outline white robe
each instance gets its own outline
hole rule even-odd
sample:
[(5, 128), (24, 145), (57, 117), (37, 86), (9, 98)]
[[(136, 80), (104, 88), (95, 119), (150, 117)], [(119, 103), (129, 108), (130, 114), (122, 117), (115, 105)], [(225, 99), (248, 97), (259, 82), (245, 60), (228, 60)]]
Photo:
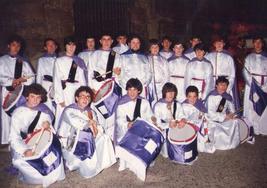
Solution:
[(91, 61), (92, 54), (96, 51), (94, 50), (85, 50), (81, 52), (78, 54), (78, 58), (79, 56), (85, 63), (87, 67), (88, 67)]
[[(98, 133), (95, 139), (95, 151), (91, 159), (88, 158), (82, 161), (77, 156), (73, 154), (75, 148), (67, 149), (67, 139), (73, 136), (74, 132), (78, 133), (81, 130), (88, 127), (89, 118), (87, 115), (87, 111), (82, 111), (78, 109), (70, 108), (66, 108), (62, 115), (62, 121), (58, 131), (58, 135), (62, 137), (61, 139), (62, 146), (63, 156), (66, 162), (66, 166), (67, 166), (69, 170), (73, 171), (74, 170), (78, 170), (81, 176), (86, 178), (90, 178), (97, 175), (103, 170), (113, 165), (116, 161), (115, 155), (113, 147), (111, 140), (108, 135), (104, 134), (102, 127), (97, 125)], [(93, 119), (97, 121), (96, 113), (93, 110)]]
[(62, 56), (62, 57), (57, 58), (54, 67), (53, 79), (54, 98), (54, 99), (57, 105), (56, 109), (56, 113), (55, 130), (57, 130), (58, 126), (58, 122), (60, 118), (62, 112), (64, 108), (60, 107), (60, 103), (65, 102), (66, 107), (67, 106), (75, 102), (75, 99), (74, 95), (76, 90), (81, 86), (86, 86), (87, 84), (86, 76), (85, 78), (84, 70), (78, 66), (77, 67), (75, 78), (76, 79), (74, 80), (78, 82), (72, 83), (66, 82), (66, 87), (64, 90), (61, 83), (62, 80), (67, 80), (69, 76), (69, 72), (72, 64), (73, 59), (70, 57), (66, 56)]
[(123, 94), (123, 95), (127, 93), (126, 90), (126, 84), (128, 80), (132, 78), (136, 78), (140, 80), (143, 86), (143, 90), (141, 94), (142, 97), (147, 98), (148, 98), (148, 87), (151, 81), (152, 77), (152, 75), (149, 64), (148, 59), (145, 55), (141, 54), (133, 53), (129, 52), (128, 54), (127, 52), (121, 55), (119, 60), (121, 64), (121, 73), (119, 77), (119, 83), (122, 88)]
[(156, 56), (148, 56), (149, 62), (151, 68), (150, 69), (152, 73), (152, 80), (149, 85), (150, 92), (151, 92), (154, 98), (154, 102), (151, 104), (155, 104), (161, 97), (162, 99), (162, 89), (165, 83), (167, 83), (169, 80), (169, 72), (168, 63), (166, 59), (158, 55)]
[[(244, 78), (246, 82), (245, 88), (244, 101), (244, 112), (243, 114), (254, 128), (255, 135), (256, 134), (267, 134), (266, 127), (266, 122), (262, 123), (262, 119), (266, 119), (267, 114), (263, 113), (261, 117), (254, 111), (253, 104), (249, 98), (251, 86), (252, 78), (254, 78), (263, 91), (267, 93), (267, 57), (260, 54), (252, 53), (246, 57), (243, 72)], [(258, 74), (256, 75), (251, 75), (253, 74)], [(263, 77), (259, 75), (264, 75)]]
[(127, 44), (123, 45), (124, 44), (120, 44), (116, 45), (114, 48), (113, 46), (113, 51), (114, 51), (119, 54), (123, 54), (125, 52), (129, 50), (129, 48)]
[[(0, 143), (3, 144), (8, 144), (9, 137), (10, 131), (10, 118), (3, 109), (3, 103), (5, 98), (9, 92), (10, 91), (7, 91), (5, 87), (7, 86), (11, 86), (14, 79), (14, 74), (16, 62), (16, 58), (14, 58), (8, 55), (3, 55), (5, 56), (0, 57), (0, 80), (1, 92), (0, 96), (1, 106), (1, 124), (0, 122), (1, 128), (1, 138)], [(22, 75), (23, 76), (30, 76), (34, 75), (34, 73), (32, 69), (28, 63), (24, 61), (23, 60)], [(23, 85), (29, 85), (35, 81), (35, 77), (32, 77), (27, 80), (28, 81), (23, 83)]]
[(177, 86), (178, 93), (176, 98), (180, 103), (182, 102), (186, 99), (185, 92), (186, 88), (185, 87), (185, 77), (186, 67), (189, 61), (185, 56), (180, 56), (182, 57), (175, 57), (174, 59), (170, 59), (168, 63), (170, 74), (170, 82)]
[[(167, 103), (159, 101), (159, 102), (156, 103), (153, 109), (154, 109), (154, 113), (156, 118), (157, 118), (157, 123), (160, 128), (163, 129), (162, 134), (163, 134), (165, 139), (167, 139), (166, 136), (166, 131), (169, 127), (169, 124), (172, 119), (173, 121), (173, 113), (174, 109), (173, 106), (174, 102), (171, 103), (171, 107), (170, 111), (167, 107)], [(175, 116), (175, 120), (180, 120), (185, 117), (182, 106), (181, 105), (179, 102), (176, 102), (177, 107), (176, 110)], [(166, 158), (168, 157), (167, 145), (166, 141), (165, 141), (162, 147), (161, 152), (162, 156)]]
[(221, 95), (210, 95), (207, 100), (206, 104), (208, 111), (207, 120), (208, 118), (208, 136), (210, 141), (211, 142), (204, 145), (202, 153), (203, 152), (207, 152), (211, 153), (215, 152), (216, 149), (220, 150), (224, 150), (233, 149), (237, 147), (239, 145), (240, 141), (239, 131), (239, 127), (237, 119), (229, 120), (225, 121), (226, 113), (229, 112), (233, 113), (234, 111), (234, 104), (230, 101), (226, 100), (226, 102), (224, 108), (222, 112), (216, 112), (222, 97)]
[(193, 85), (197, 87), (199, 91), (199, 98), (204, 99), (205, 99), (208, 94), (214, 87), (212, 73), (213, 75), (213, 69), (211, 63), (204, 58), (202, 61), (201, 59), (201, 61), (196, 58), (192, 59), (194, 60), (189, 61), (189, 62), (187, 65), (185, 75), (185, 88), (186, 88), (191, 85)]
[(189, 48), (189, 49), (185, 51), (184, 55), (190, 60), (191, 60), (196, 57), (195, 50), (194, 52), (193, 48)]
[(162, 50), (159, 52), (160, 56), (161, 56), (165, 58), (167, 60), (174, 55), (174, 52), (170, 50), (171, 51), (166, 51)]
[[(12, 153), (12, 162), (15, 168), (18, 168), (20, 172), (20, 180), (24, 181), (30, 184), (41, 184), (46, 187), (57, 181), (65, 179), (65, 175), (64, 168), (63, 159), (61, 159), (61, 162), (58, 167), (48, 174), (49, 175), (44, 176), (28, 163), (27, 163), (23, 154), (26, 150), (31, 148), (26, 145), (23, 140), (20, 134), (22, 132), (27, 133), (29, 126), (33, 120), (36, 116), (38, 111), (29, 108), (24, 106), (21, 106), (16, 109), (13, 114), (11, 120), (11, 124), (10, 141)], [(35, 130), (42, 128), (42, 123), (45, 121), (51, 122), (52, 121), (49, 115), (43, 112), (41, 112), (40, 118), (36, 125)], [(51, 128), (53, 133), (53, 128)]]

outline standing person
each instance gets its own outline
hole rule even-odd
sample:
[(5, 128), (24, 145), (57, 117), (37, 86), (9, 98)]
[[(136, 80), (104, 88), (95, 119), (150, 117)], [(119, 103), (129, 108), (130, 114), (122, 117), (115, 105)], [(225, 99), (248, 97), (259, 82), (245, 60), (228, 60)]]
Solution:
[(153, 106), (161, 97), (162, 99), (162, 94), (161, 90), (165, 83), (169, 81), (169, 74), (168, 63), (166, 59), (159, 55), (159, 43), (156, 39), (152, 39), (151, 41), (150, 39), (150, 53), (148, 57), (149, 63), (151, 67), (152, 77), (152, 81), (151, 81), (149, 86), (150, 92), (152, 96), (153, 101), (151, 101)]
[(56, 114), (55, 131), (58, 127), (58, 122), (62, 112), (65, 107), (73, 103), (75, 99), (73, 97), (76, 90), (81, 86), (87, 86), (87, 69), (85, 64), (83, 60), (75, 55), (76, 45), (76, 41), (73, 36), (64, 38), (64, 42), (66, 53), (61, 57), (57, 58), (54, 67), (54, 71), (53, 75), (54, 81), (53, 80), (54, 98), (57, 106), (56, 109)]
[[(26, 103), (17, 108), (12, 115), (11, 121), (10, 144), (11, 145), (12, 161), (14, 167), (18, 169), (20, 174), (20, 180), (30, 184), (40, 184), (46, 187), (57, 181), (63, 180), (65, 177), (63, 161), (60, 143), (55, 134), (52, 124), (54, 117), (52, 111), (42, 102), (45, 102), (47, 95), (46, 90), (39, 84), (32, 84), (25, 90), (24, 94), (26, 98)], [(42, 146), (41, 151), (38, 151), (36, 147), (25, 143), (30, 143), (29, 139), (36, 134), (38, 134), (39, 130), (43, 131), (41, 136), (44, 136), (44, 131), (49, 132), (52, 137), (46, 139), (50, 140), (43, 140), (43, 143), (49, 143), (49, 145)], [(35, 144), (39, 144), (41, 142), (35, 142)], [(46, 147), (46, 150), (42, 149)]]
[(0, 115), (1, 119), (0, 126), (1, 131), (0, 144), (8, 144), (10, 129), (10, 116), (5, 112), (3, 107), (5, 100), (15, 89), (19, 89), (21, 86), (21, 94), (24, 86), (29, 85), (35, 81), (34, 72), (31, 67), (29, 63), (19, 55), (22, 45), (22, 41), (21, 37), (17, 36), (11, 36), (8, 40), (7, 46), (9, 51), (5, 56), (0, 57), (0, 84), (1, 94), (0, 98), (1, 104), (1, 111)]
[(170, 38), (168, 36), (164, 36), (166, 37), (163, 37), (162, 42), (161, 44), (163, 48), (162, 49), (159, 53), (160, 55), (168, 60), (169, 58), (173, 56), (173, 51), (171, 49), (172, 42)]
[(78, 56), (79, 57), (84, 61), (87, 67), (88, 67), (88, 65), (91, 61), (91, 57), (95, 50), (95, 38), (92, 36), (87, 36), (86, 39), (86, 49), (79, 53)]
[(130, 49), (126, 52), (121, 55), (119, 60), (121, 64), (121, 73), (119, 77), (119, 82), (121, 87), (123, 88), (123, 94), (126, 94), (126, 90), (124, 90), (125, 87), (126, 89), (126, 84), (130, 78), (136, 78), (140, 80), (142, 84), (143, 88), (142, 91), (143, 89), (142, 97), (148, 98), (149, 91), (148, 87), (151, 81), (152, 76), (151, 75), (150, 64), (149, 66), (148, 58), (143, 54), (140, 51), (141, 42), (140, 37), (139, 37), (135, 35), (130, 38)]
[(168, 63), (170, 74), (170, 82), (174, 84), (177, 87), (178, 91), (177, 95), (177, 99), (180, 103), (184, 101), (185, 99), (185, 84), (184, 86), (185, 81), (185, 77), (186, 67), (189, 61), (189, 59), (185, 56), (183, 54), (184, 48), (182, 43), (180, 42), (175, 42), (173, 47), (174, 55), (168, 60), (169, 62)]
[(213, 88), (213, 69), (211, 64), (204, 56), (207, 50), (206, 46), (202, 43), (198, 43), (194, 48), (195, 53), (197, 58), (193, 58), (187, 65), (185, 75), (185, 85), (186, 89), (189, 85), (195, 85), (198, 89), (200, 94), (199, 95), (200, 99), (204, 100), (208, 94)]
[(42, 57), (39, 58), (37, 64), (37, 70), (36, 83), (38, 83), (42, 85), (46, 90), (48, 94), (48, 98), (46, 104), (55, 114), (55, 109), (53, 105), (52, 106), (53, 96), (54, 98), (53, 93), (54, 93), (52, 88), (53, 86), (53, 77), (54, 65), (57, 57), (57, 53), (56, 52), (58, 47), (57, 43), (54, 39), (50, 38), (46, 38), (44, 41), (44, 48), (45, 52)]
[(111, 140), (108, 135), (103, 132), (103, 128), (99, 125), (95, 111), (90, 108), (91, 101), (94, 95), (93, 91), (87, 86), (81, 86), (76, 90), (75, 95), (75, 102), (67, 107), (65, 109), (62, 115), (58, 132), (62, 145), (63, 156), (66, 162), (66, 167), (72, 171), (77, 169), (82, 177), (89, 178), (95, 176), (99, 173), (104, 169), (109, 167), (116, 162), (113, 146)]
[[(246, 82), (244, 100), (244, 113), (243, 115), (247, 118), (254, 128), (255, 135), (256, 134), (267, 134), (266, 122), (264, 121), (260, 124), (261, 119), (266, 119), (267, 113), (261, 113), (263, 114), (258, 113), (254, 107), (252, 100), (254, 100), (254, 95), (252, 95), (252, 91), (251, 88), (253, 82), (253, 78), (255, 80), (254, 82), (263, 92), (267, 93), (267, 54), (263, 51), (264, 41), (261, 37), (257, 36), (253, 39), (253, 41), (254, 51), (246, 57), (243, 72), (244, 78)], [(266, 111), (266, 107), (265, 110)]]
[(190, 48), (189, 48), (185, 51), (184, 55), (191, 60), (196, 57), (195, 50), (194, 52), (194, 48), (197, 44), (201, 43), (201, 40), (197, 35), (193, 35), (190, 40), (190, 46), (191, 44)]
[(123, 54), (125, 52), (129, 50), (129, 48), (127, 44), (127, 36), (125, 34), (121, 34), (119, 35), (118, 35), (116, 39), (117, 40), (117, 44), (114, 48), (113, 46), (113, 51), (114, 51), (119, 54)]

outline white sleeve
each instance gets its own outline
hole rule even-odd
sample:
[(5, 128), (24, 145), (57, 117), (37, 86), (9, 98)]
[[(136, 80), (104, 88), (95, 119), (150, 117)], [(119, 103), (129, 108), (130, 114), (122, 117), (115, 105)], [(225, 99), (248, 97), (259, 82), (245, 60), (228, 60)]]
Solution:
[(40, 57), (37, 63), (37, 68), (36, 75), (37, 73), (36, 78), (36, 83), (41, 84), (43, 77), (42, 69), (43, 70), (41, 67), (42, 65), (42, 60)]
[(57, 60), (59, 59), (56, 59), (54, 67), (53, 78), (53, 83), (54, 95), (54, 99), (57, 104), (61, 103), (65, 101), (64, 96), (63, 90), (61, 82), (60, 68), (58, 64), (61, 63)]
[(23, 66), (22, 77), (23, 75), (27, 76), (31, 76), (28, 80), (27, 78), (27, 82), (25, 82), (25, 85), (29, 85), (35, 82), (35, 77), (34, 75), (33, 77), (34, 73), (32, 69), (29, 64), (30, 63), (22, 62), (24, 63)]
[(247, 85), (250, 86), (251, 85), (252, 77), (250, 73), (249, 72), (249, 66), (250, 62), (249, 61), (249, 57), (246, 57), (243, 70), (243, 76), (245, 80)]
[(64, 114), (62, 114), (63, 121), (64, 121), (75, 128), (79, 130), (81, 130), (88, 127), (89, 119), (86, 115), (81, 113), (80, 111), (75, 109), (70, 109), (70, 108), (65, 110)]
[(215, 105), (216, 103), (211, 99), (214, 97), (208, 97), (207, 103), (208, 115), (209, 119), (211, 119), (213, 121), (223, 122), (226, 116), (226, 114), (220, 112), (216, 112), (218, 107), (219, 106)]
[(203, 93), (203, 99), (206, 98), (206, 97), (213, 88), (214, 87), (213, 80), (213, 68), (211, 64), (210, 63), (206, 70), (206, 77), (205, 79), (206, 85), (205, 89)]
[(123, 137), (126, 132), (127, 132), (128, 128), (128, 123), (130, 122), (127, 122), (125, 110), (122, 105), (121, 107), (120, 104), (117, 108), (116, 113), (116, 121), (115, 134), (114, 134), (117, 140), (115, 141), (119, 142)]
[(234, 85), (235, 80), (235, 76), (236, 72), (233, 58), (230, 56), (229, 57), (229, 64), (230, 66), (228, 70), (229, 70), (229, 79), (228, 77), (229, 81), (229, 84), (227, 90), (227, 91), (229, 94), (232, 89)]
[(169, 122), (166, 122), (166, 120), (162, 119), (163, 115), (162, 114), (162, 110), (159, 105), (159, 103), (156, 103), (154, 107), (154, 114), (157, 119), (157, 123), (159, 126), (160, 127), (163, 129), (165, 129), (169, 128)]

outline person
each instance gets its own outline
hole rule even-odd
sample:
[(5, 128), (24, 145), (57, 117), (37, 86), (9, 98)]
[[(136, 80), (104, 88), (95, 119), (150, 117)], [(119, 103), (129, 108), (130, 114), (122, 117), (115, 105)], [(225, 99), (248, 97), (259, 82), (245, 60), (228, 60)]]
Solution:
[(76, 90), (81, 86), (87, 86), (87, 69), (85, 64), (83, 60), (75, 55), (76, 45), (76, 41), (73, 36), (69, 36), (64, 39), (65, 51), (66, 49), (66, 54), (62, 56), (57, 58), (54, 66), (53, 81), (54, 96), (54, 100), (56, 104), (56, 115), (55, 130), (57, 130), (59, 120), (62, 112), (64, 108), (74, 102), (74, 98), (73, 96)]
[[(34, 83), (28, 86), (24, 93), (27, 102), (17, 108), (12, 115), (11, 121), (10, 142), (12, 158), (12, 165), (19, 170), (20, 180), (30, 184), (40, 184), (45, 187), (46, 187), (57, 181), (63, 180), (65, 177), (64, 167), (60, 143), (55, 134), (52, 124), (54, 117), (52, 112), (44, 103), (47, 97), (47, 91), (39, 84)], [(36, 148), (33, 144), (37, 144), (41, 142), (41, 137), (39, 137), (39, 141), (35, 141), (31, 146), (29, 139), (41, 130), (42, 132), (41, 136), (44, 136), (44, 130), (48, 131), (52, 138), (46, 137), (52, 140), (42, 140), (43, 143), (49, 143), (49, 145), (43, 145), (38, 147), (47, 148), (37, 152)]]
[[(266, 124), (264, 120), (265, 119), (266, 121), (267, 116), (267, 112), (261, 114), (257, 112), (253, 106), (253, 102), (252, 102), (251, 98), (254, 99), (253, 95), (250, 97), (253, 91), (251, 85), (252, 87), (253, 80), (255, 80), (255, 84), (259, 87), (262, 92), (267, 93), (267, 56), (266, 52), (263, 51), (264, 44), (264, 40), (259, 36), (255, 36), (253, 40), (254, 52), (253, 52), (246, 57), (243, 71), (243, 75), (246, 83), (245, 87), (244, 102), (244, 110), (243, 114), (248, 120), (253, 127), (254, 128), (254, 132), (256, 135), (261, 134), (267, 134)], [(266, 107), (265, 110), (266, 112)]]
[(204, 100), (213, 87), (213, 68), (211, 64), (204, 56), (207, 50), (206, 46), (202, 43), (198, 43), (194, 48), (195, 54), (196, 52), (196, 57), (189, 61), (189, 62), (186, 67), (185, 78), (185, 87), (186, 89), (189, 85), (193, 85), (197, 87), (200, 93), (199, 96), (202, 100)]
[(216, 89), (210, 92), (210, 93), (206, 100), (206, 105), (208, 112), (207, 116), (208, 124), (208, 141), (203, 147), (202, 152), (207, 152), (212, 153), (216, 150), (227, 150), (236, 148), (240, 142), (239, 131), (239, 127), (237, 119), (235, 119), (236, 115), (232, 97), (227, 93), (227, 89), (229, 82), (224, 76), (218, 78), (216, 81)]
[(196, 36), (198, 35), (193, 35), (190, 40), (189, 43), (190, 41), (190, 48), (187, 49), (184, 54), (187, 58), (191, 60), (196, 57), (195, 50), (194, 52), (194, 47), (198, 44), (202, 42), (200, 38), (201, 37)]
[(139, 36), (135, 35), (134, 35), (129, 38), (130, 44), (130, 49), (126, 52), (121, 55), (119, 59), (121, 66), (121, 73), (119, 77), (119, 83), (122, 89), (122, 94), (125, 95), (127, 91), (123, 88), (126, 88), (126, 84), (130, 78), (136, 78), (140, 80), (142, 84), (143, 88), (142, 91), (141, 96), (148, 99), (149, 89), (148, 87), (152, 79), (151, 72), (149, 64), (148, 59), (145, 55), (141, 53), (140, 48), (141, 44), (141, 40)]
[(239, 104), (239, 98), (237, 94), (237, 92), (235, 92), (236, 82), (236, 72), (235, 65), (233, 59), (225, 49), (224, 51), (225, 42), (223, 38), (224, 37), (218, 36), (216, 37), (215, 37), (213, 41), (213, 45), (215, 49), (215, 51), (208, 54), (207, 53), (206, 59), (210, 61), (213, 67), (213, 71), (214, 83), (218, 76), (226, 76), (229, 81), (229, 85), (227, 91), (233, 98), (234, 102), (236, 105), (236, 109), (240, 108), (239, 107), (238, 102)]
[(79, 57), (84, 61), (87, 67), (88, 67), (88, 65), (91, 61), (91, 57), (95, 50), (95, 38), (92, 36), (87, 36), (86, 39), (86, 49), (79, 53), (78, 56)]
[[(182, 127), (185, 125), (185, 117), (182, 106), (181, 105), (177, 100), (176, 102), (176, 97), (178, 92), (176, 86), (172, 83), (168, 82), (163, 86), (162, 91), (162, 98), (154, 105), (153, 109), (155, 116), (157, 119), (157, 123), (160, 128), (162, 131), (165, 139), (166, 139), (167, 129), (171, 127), (172, 128), (177, 126)], [(162, 147), (161, 153), (163, 157), (167, 158), (168, 156), (167, 146), (166, 141), (165, 141)]]
[(169, 73), (168, 64), (167, 60), (159, 55), (159, 42), (155, 39), (151, 39), (150, 42), (150, 54), (148, 57), (149, 63), (151, 67), (152, 76), (152, 80), (149, 85), (149, 87), (151, 95), (151, 101), (152, 107), (161, 97), (162, 99), (162, 94), (161, 90), (165, 83), (169, 81)]
[(170, 38), (171, 37), (166, 36), (162, 38), (162, 44), (161, 42), (162, 48), (162, 49), (159, 53), (161, 56), (168, 60), (169, 58), (173, 56), (173, 51), (171, 49), (172, 42)]
[(0, 139), (0, 144), (8, 144), (9, 137), (10, 131), (10, 112), (9, 116), (4, 110), (5, 99), (8, 99), (8, 96), (16, 89), (21, 88), (21, 92), (23, 90), (24, 86), (29, 85), (35, 81), (35, 77), (34, 72), (29, 63), (23, 58), (19, 55), (22, 45), (22, 38), (16, 35), (12, 36), (8, 39), (7, 45), (9, 52), (5, 55), (0, 58), (0, 84), (1, 94), (0, 99), (1, 103), (1, 107), (0, 118), (1, 116), (0, 125), (1, 132)]
[(114, 48), (113, 46), (113, 51), (114, 51), (119, 54), (123, 54), (125, 52), (129, 50), (129, 48), (127, 44), (127, 36), (125, 34), (121, 34), (119, 35), (118, 35), (116, 39), (117, 39), (117, 44)]
[(98, 120), (95, 111), (90, 107), (94, 94), (92, 90), (87, 86), (81, 86), (76, 90), (75, 95), (75, 102), (65, 108), (62, 114), (58, 131), (62, 146), (63, 155), (65, 162), (67, 168), (72, 171), (77, 169), (82, 177), (86, 178), (90, 178), (97, 175), (103, 170), (113, 165), (116, 161), (112, 143), (110, 137), (103, 132), (103, 128), (98, 124)]
[(175, 55), (168, 59), (168, 65), (170, 73), (170, 82), (174, 84), (177, 88), (178, 89), (177, 98), (178, 102), (180, 102), (180, 103), (184, 101), (186, 97), (185, 96), (185, 87), (184, 82), (185, 82), (184, 78), (187, 64), (188, 64), (189, 60), (186, 56), (183, 55), (184, 48), (182, 43), (178, 41), (176, 41), (173, 48), (174, 54)]
[(55, 107), (54, 107), (52, 102), (54, 97), (53, 94), (54, 93), (52, 89), (53, 85), (53, 77), (54, 65), (57, 57), (57, 53), (56, 52), (58, 47), (57, 43), (54, 39), (50, 38), (46, 38), (44, 41), (44, 48), (45, 52), (42, 57), (39, 58), (37, 64), (36, 83), (38, 83), (42, 85), (46, 90), (48, 93), (48, 99), (46, 103), (46, 104), (55, 114)]

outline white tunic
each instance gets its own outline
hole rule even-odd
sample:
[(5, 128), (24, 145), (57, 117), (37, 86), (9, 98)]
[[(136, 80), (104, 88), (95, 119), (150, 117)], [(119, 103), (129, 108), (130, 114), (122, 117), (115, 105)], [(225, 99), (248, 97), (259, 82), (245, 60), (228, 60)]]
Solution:
[(201, 61), (196, 58), (192, 59), (194, 60), (189, 61), (189, 62), (187, 65), (185, 75), (185, 88), (186, 88), (191, 85), (193, 85), (197, 87), (199, 91), (199, 98), (204, 99), (205, 99), (208, 94), (214, 87), (212, 73), (213, 75), (213, 69), (211, 63), (207, 60), (205, 58), (201, 60)]
[[(13, 114), (11, 120), (11, 124), (10, 141), (12, 152), (12, 162), (15, 168), (18, 168), (22, 176), (20, 178), (21, 180), (31, 184), (41, 184), (46, 187), (55, 182), (61, 180), (65, 179), (64, 167), (63, 162), (62, 158), (59, 166), (51, 172), (48, 175), (44, 176), (28, 163), (26, 161), (23, 154), (26, 150), (31, 148), (26, 145), (22, 138), (20, 134), (22, 132), (27, 133), (29, 126), (36, 116), (38, 111), (29, 108), (25, 106), (21, 106), (16, 109)], [(47, 113), (41, 112), (40, 118), (36, 125), (35, 130), (42, 128), (42, 123), (46, 121), (51, 122), (51, 117)], [(52, 129), (53, 132), (53, 128)]]
[(154, 97), (155, 102), (162, 98), (162, 89), (165, 83), (167, 83), (169, 80), (169, 72), (168, 63), (166, 59), (158, 55), (156, 56), (148, 56), (149, 62), (151, 68), (152, 76), (152, 80), (150, 83), (149, 87), (150, 91)]
[(138, 78), (141, 82), (143, 86), (143, 90), (141, 94), (141, 96), (145, 97), (146, 99), (148, 96), (148, 85), (150, 84), (152, 77), (148, 59), (145, 55), (136, 53), (128, 52), (125, 53), (121, 55), (119, 60), (121, 64), (121, 73), (119, 77), (119, 83), (123, 90), (123, 94), (126, 94), (126, 84), (129, 79), (134, 78)]
[(79, 57), (84, 61), (87, 67), (88, 67), (88, 66), (91, 61), (91, 58), (92, 54), (96, 51), (94, 50), (84, 50), (84, 51), (79, 53), (78, 56)]
[(114, 48), (113, 46), (113, 51), (114, 51), (119, 54), (123, 54), (125, 52), (129, 50), (129, 48), (127, 44), (123, 45), (125, 44), (120, 44), (116, 45)]
[(265, 125), (266, 127), (265, 121), (262, 125), (261, 120), (262, 119), (266, 119), (266, 113), (263, 113), (261, 118), (254, 110), (253, 105), (249, 98), (250, 92), (250, 87), (253, 77), (257, 82), (257, 84), (261, 87), (263, 91), (267, 92), (267, 56), (262, 54), (251, 53), (246, 57), (243, 72), (244, 78), (246, 82), (244, 98), (244, 111), (243, 115), (248, 119), (250, 123), (254, 128), (255, 135), (256, 134), (267, 134), (266, 130), (267, 129), (262, 126)]
[(187, 58), (191, 60), (196, 57), (195, 50), (194, 52), (193, 48), (190, 48), (187, 50), (186, 51), (184, 54)]
[[(8, 55), (3, 55), (5, 56), (0, 57), (0, 78), (1, 94), (0, 98), (1, 104), (1, 138), (0, 143), (3, 144), (8, 144), (9, 137), (10, 131), (10, 118), (3, 109), (3, 102), (9, 91), (7, 91), (5, 87), (7, 86), (11, 86), (14, 79), (14, 74), (16, 62), (16, 58), (14, 58)], [(22, 76), (30, 76), (34, 75), (34, 73), (30, 66), (27, 62), (23, 61), (22, 74)], [(23, 85), (29, 85), (35, 81), (35, 77), (32, 77), (27, 80), (28, 81), (23, 83)]]
[(203, 148), (203, 152), (208, 152), (213, 153), (216, 149), (223, 150), (233, 149), (237, 147), (238, 146), (240, 142), (238, 121), (236, 119), (230, 120), (225, 120), (226, 116), (228, 112), (234, 113), (234, 105), (231, 101), (227, 100), (224, 106), (224, 108), (222, 112), (216, 112), (222, 97), (221, 95), (210, 95), (208, 98), (206, 103), (208, 111), (208, 116), (207, 114), (208, 122), (208, 135), (210, 142), (205, 145), (208, 146)]
[(160, 56), (161, 56), (165, 58), (167, 60), (174, 55), (174, 52), (170, 50), (171, 51), (166, 51), (162, 50), (159, 52)]
[(178, 91), (177, 98), (177, 99), (180, 103), (184, 101), (186, 97), (185, 96), (185, 91), (186, 89), (184, 84), (185, 82), (184, 76), (185, 78), (186, 67), (189, 61), (189, 59), (184, 56), (182, 56), (180, 57), (171, 58), (168, 63), (170, 74), (170, 82), (176, 85)]
[[(66, 108), (62, 115), (62, 121), (59, 128), (58, 133), (62, 138), (61, 139), (62, 146), (63, 156), (66, 161), (66, 165), (70, 171), (78, 170), (81, 176), (88, 178), (95, 176), (102, 171), (102, 170), (111, 166), (116, 162), (113, 146), (111, 141), (108, 135), (104, 134), (101, 126), (97, 125), (98, 133), (95, 139), (95, 151), (93, 155), (90, 159), (88, 158), (82, 161), (77, 156), (73, 154), (74, 148), (67, 149), (67, 139), (70, 139), (76, 132), (78, 136), (79, 131), (84, 129), (88, 127), (89, 118), (87, 114), (88, 112), (73, 108)], [(96, 122), (97, 120), (96, 114), (92, 110), (93, 118)]]

